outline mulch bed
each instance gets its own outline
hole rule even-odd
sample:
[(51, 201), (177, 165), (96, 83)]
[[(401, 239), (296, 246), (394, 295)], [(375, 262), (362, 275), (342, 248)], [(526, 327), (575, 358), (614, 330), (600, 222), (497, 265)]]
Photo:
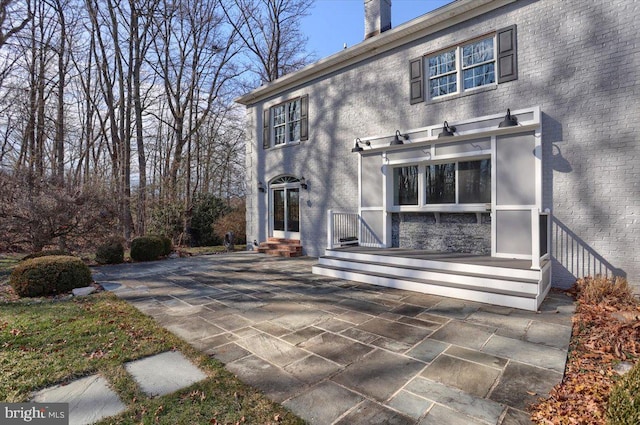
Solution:
[(611, 292), (594, 279), (587, 278), (578, 280), (571, 292), (577, 299), (578, 303), (573, 319), (572, 339), (563, 381), (554, 388), (548, 397), (531, 408), (532, 420), (539, 424), (605, 424), (607, 404), (611, 390), (621, 375), (630, 369), (640, 356), (640, 306), (635, 298), (625, 291), (619, 291), (614, 287)]

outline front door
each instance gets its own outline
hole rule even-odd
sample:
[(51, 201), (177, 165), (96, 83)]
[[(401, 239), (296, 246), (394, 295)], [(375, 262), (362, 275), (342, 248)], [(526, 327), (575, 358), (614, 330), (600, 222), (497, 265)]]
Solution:
[(299, 187), (292, 187), (289, 185), (284, 185), (281, 187), (273, 187), (271, 191), (272, 219), (271, 225), (273, 237), (291, 239), (300, 239), (299, 229), (300, 225), (299, 212)]

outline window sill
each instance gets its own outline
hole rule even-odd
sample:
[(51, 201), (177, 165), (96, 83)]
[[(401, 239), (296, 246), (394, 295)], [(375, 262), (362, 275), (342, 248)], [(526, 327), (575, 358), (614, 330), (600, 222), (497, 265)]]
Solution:
[(491, 204), (442, 204), (438, 205), (422, 205), (424, 206), (412, 205), (392, 206), (388, 208), (388, 212), (420, 212), (443, 213), (487, 213), (491, 212)]
[(272, 146), (265, 150), (270, 151), (279, 149), (283, 149), (289, 147), (296, 146), (301, 144), (301, 141), (297, 141), (295, 142), (284, 143), (282, 144)]
[(479, 87), (474, 89), (470, 89), (464, 92), (448, 95), (434, 99), (427, 99), (425, 103), (428, 104), (435, 104), (466, 97), (485, 92), (496, 90), (498, 86), (497, 83), (489, 86), (483, 87)]

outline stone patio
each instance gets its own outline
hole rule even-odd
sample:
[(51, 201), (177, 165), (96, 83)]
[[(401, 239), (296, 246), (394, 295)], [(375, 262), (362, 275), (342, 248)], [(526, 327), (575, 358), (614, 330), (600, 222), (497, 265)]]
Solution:
[(527, 406), (549, 392), (562, 378), (571, 331), (572, 299), (553, 291), (537, 313), (386, 288), (311, 275), (314, 258), (281, 259), (247, 252), (101, 267), (93, 272), (95, 280), (155, 319), (162, 325), (197, 348), (215, 357), (243, 381), (263, 391), (269, 398), (284, 405), (311, 424), (485, 424), (500, 425), (529, 424)]

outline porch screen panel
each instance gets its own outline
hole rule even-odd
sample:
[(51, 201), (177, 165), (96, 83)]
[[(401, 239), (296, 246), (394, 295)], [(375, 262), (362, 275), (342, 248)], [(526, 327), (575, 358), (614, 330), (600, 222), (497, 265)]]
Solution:
[(533, 132), (515, 135), (497, 137), (496, 148), (497, 205), (535, 205), (536, 197), (535, 147), (535, 141)]
[(361, 177), (361, 206), (365, 208), (370, 207), (381, 207), (384, 205), (383, 198), (383, 174), (381, 170), (382, 164), (381, 156), (379, 155), (362, 155), (361, 164), (362, 168)]
[(284, 189), (273, 190), (274, 227), (274, 230), (281, 231), (285, 231), (285, 193)]
[(529, 210), (519, 211), (512, 211), (502, 210), (496, 212), (497, 243), (496, 247), (498, 252), (520, 255), (531, 255), (531, 214)]
[(295, 188), (296, 189), (287, 189), (287, 231), (295, 232), (299, 232), (299, 189)]

